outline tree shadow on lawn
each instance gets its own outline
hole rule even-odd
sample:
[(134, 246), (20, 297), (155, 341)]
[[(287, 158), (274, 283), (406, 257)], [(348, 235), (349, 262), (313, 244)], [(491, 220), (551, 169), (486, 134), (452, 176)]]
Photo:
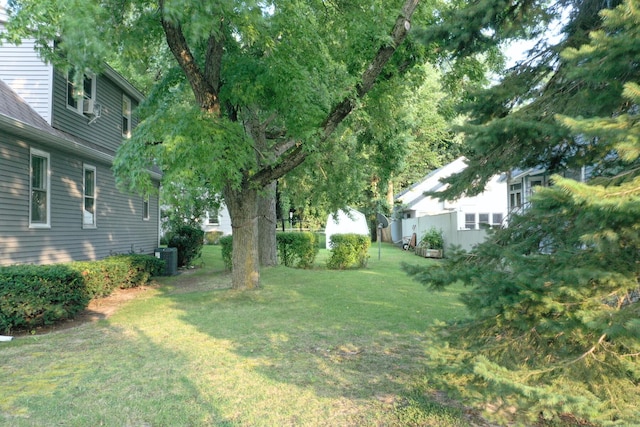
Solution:
[[(362, 293), (362, 288), (353, 289), (340, 283), (324, 284), (322, 275), (335, 278), (335, 274), (314, 270), (313, 275), (320, 275), (316, 281), (301, 283), (285, 282), (278, 284), (271, 283), (258, 290), (242, 292), (217, 287), (215, 292), (200, 292), (203, 284), (197, 285), (193, 293), (177, 288), (165, 292), (163, 297), (171, 299), (172, 307), (181, 312), (180, 319), (213, 339), (232, 343), (235, 354), (246, 361), (248, 368), (273, 382), (291, 385), (302, 390), (310, 390), (318, 397), (353, 402), (345, 405), (345, 411), (354, 411), (353, 405), (363, 407), (376, 407), (378, 412), (390, 414), (407, 404), (407, 396), (413, 395), (425, 369), (427, 358), (425, 350), (429, 344), (428, 329), (433, 320), (426, 314), (430, 304), (439, 305), (426, 295), (418, 300), (400, 290), (391, 299), (386, 292)], [(226, 280), (230, 283), (229, 274), (214, 274), (210, 279), (219, 285)], [(431, 399), (443, 401), (442, 395), (431, 393)], [(276, 267), (286, 280), (286, 267)], [(462, 410), (455, 408), (450, 411), (462, 417)], [(369, 282), (368, 287), (386, 286)], [(454, 406), (450, 401), (445, 406)]]
[(185, 372), (182, 367), (188, 364), (188, 360), (181, 354), (156, 343), (143, 331), (137, 328), (124, 329), (105, 321), (98, 325), (88, 324), (74, 329), (52, 333), (45, 336), (21, 337), (6, 347), (0, 347), (0, 359), (11, 363), (0, 363), (3, 381), (0, 391), (0, 423), (5, 422), (12, 426), (55, 425), (108, 426), (204, 425), (229, 426), (237, 424), (225, 418)]

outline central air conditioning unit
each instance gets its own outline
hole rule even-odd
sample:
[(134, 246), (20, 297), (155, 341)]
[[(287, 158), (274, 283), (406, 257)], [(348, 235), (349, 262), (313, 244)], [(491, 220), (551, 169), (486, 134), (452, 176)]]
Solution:
[(95, 103), (93, 99), (84, 99), (83, 102), (83, 114), (92, 115), (96, 114), (95, 113)]

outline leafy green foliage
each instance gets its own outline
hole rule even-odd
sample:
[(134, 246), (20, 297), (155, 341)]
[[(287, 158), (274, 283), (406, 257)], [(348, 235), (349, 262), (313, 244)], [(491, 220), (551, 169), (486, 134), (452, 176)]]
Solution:
[(66, 264), (43, 266), (14, 266), (0, 268), (0, 331), (9, 332), (14, 329), (22, 329), (51, 324), (71, 318), (86, 307), (90, 299), (104, 297), (110, 295), (114, 289), (136, 287), (146, 284), (152, 276), (161, 275), (165, 262), (149, 255), (133, 254), (113, 256), (100, 261), (82, 262), (74, 262)]
[(118, 287), (123, 289), (141, 286), (148, 283), (152, 276), (159, 276), (164, 273), (165, 261), (150, 255), (138, 254), (123, 254), (121, 255), (115, 255), (105, 259), (103, 262), (115, 264), (120, 264), (125, 266), (127, 271), (127, 275), (124, 280), (118, 283)]
[(81, 274), (65, 265), (43, 266), (24, 265), (0, 268), (0, 331), (7, 333), (14, 329), (27, 328), (51, 324), (57, 321), (72, 318), (75, 314), (84, 309), (89, 301), (89, 298)]
[(371, 244), (370, 236), (355, 234), (333, 234), (330, 239), (331, 255), (327, 263), (328, 269), (345, 269), (355, 266), (359, 268), (366, 267), (369, 257), (368, 251)]
[(421, 237), (417, 245), (428, 249), (444, 249), (444, 240), (442, 230), (438, 230), (434, 227), (429, 228)]
[(319, 249), (316, 234), (309, 232), (286, 232), (276, 234), (278, 254), (282, 264), (289, 267), (308, 268), (312, 266)]
[(147, 283), (152, 276), (159, 276), (163, 273), (165, 261), (149, 255), (137, 254), (116, 255), (97, 261), (78, 261), (66, 264), (71, 269), (78, 272), (82, 275), (85, 287), (90, 298), (100, 298), (110, 295), (117, 287), (123, 289), (141, 286)]
[[(639, 374), (637, 355), (640, 351), (640, 340), (632, 320), (640, 313), (638, 302), (638, 249), (637, 226), (640, 216), (636, 200), (630, 199), (625, 203), (613, 202), (604, 189), (558, 179), (557, 186), (540, 192), (528, 213), (513, 218), (508, 228), (499, 230), (470, 253), (455, 250), (443, 264), (426, 269), (407, 266), (408, 272), (421, 282), (436, 289), (461, 280), (470, 287), (462, 300), (477, 317), (469, 323), (452, 326), (442, 333), (450, 348), (440, 348), (440, 362), (449, 364), (448, 370), (464, 381), (450, 383), (464, 397), (497, 403), (498, 395), (505, 406), (513, 405), (519, 409), (520, 416), (532, 416), (541, 412), (550, 417), (569, 412), (590, 420), (632, 420), (638, 417), (636, 405)], [(607, 204), (609, 226), (605, 231), (600, 227), (602, 204)], [(598, 203), (567, 191), (579, 187), (583, 196), (595, 192)]]
[(209, 231), (204, 233), (204, 243), (207, 245), (214, 245), (219, 244), (219, 240), (222, 236), (224, 234), (220, 231)]
[[(432, 379), (467, 399), (495, 408), (494, 416), (530, 425), (541, 418), (547, 423), (573, 417), (576, 421), (629, 426), (640, 419), (638, 408), (640, 373), (640, 338), (636, 320), (640, 312), (640, 178), (638, 174), (640, 124), (637, 56), (640, 52), (640, 10), (637, 0), (628, 0), (598, 16), (588, 6), (577, 11), (568, 27), (573, 29), (589, 15), (597, 30), (591, 33), (590, 43), (562, 51), (562, 62), (547, 85), (510, 90), (502, 84), (502, 94), (518, 97), (527, 89), (532, 102), (510, 113), (503, 109), (498, 117), (483, 116), (495, 110), (490, 97), (479, 112), (474, 141), (504, 152), (478, 150), (475, 162), (484, 162), (483, 171), (495, 173), (498, 164), (520, 165), (538, 160), (542, 165), (587, 166), (595, 176), (584, 184), (554, 174), (552, 187), (537, 189), (526, 212), (511, 217), (507, 228), (493, 231), (488, 240), (468, 253), (455, 249), (443, 263), (428, 269), (406, 266), (410, 275), (434, 290), (461, 281), (471, 288), (462, 298), (475, 319), (444, 328), (439, 332), (445, 344), (433, 347), (434, 364), (447, 369), (447, 375)], [(578, 33), (571, 33), (574, 42), (584, 40)], [(489, 139), (504, 135), (499, 145)]]
[(232, 270), (232, 263), (233, 241), (233, 237), (230, 235), (224, 236), (219, 239), (219, 243), (220, 243), (223, 261), (226, 269), (230, 271)]
[(168, 246), (173, 247), (177, 249), (177, 263), (179, 267), (189, 266), (196, 259), (200, 256), (203, 244), (204, 244), (204, 231), (198, 227), (194, 227), (189, 225), (181, 225), (169, 232), (168, 241)]

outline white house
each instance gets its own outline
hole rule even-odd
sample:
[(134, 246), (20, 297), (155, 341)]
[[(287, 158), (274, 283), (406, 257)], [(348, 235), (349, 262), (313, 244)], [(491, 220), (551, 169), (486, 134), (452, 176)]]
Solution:
[(220, 232), (224, 235), (228, 235), (232, 234), (232, 229), (230, 216), (228, 210), (224, 204), (221, 204), (220, 208), (216, 210), (209, 211), (203, 221), (202, 226), (203, 231), (208, 232)]
[(467, 167), (465, 157), (460, 157), (452, 162), (432, 172), (420, 181), (399, 194), (395, 197), (396, 205), (396, 220), (391, 224), (393, 242), (398, 242), (416, 232), (418, 241), (422, 233), (433, 227), (442, 230), (445, 240), (445, 246), (452, 244), (460, 245), (464, 248), (469, 249), (474, 245), (484, 240), (485, 234), (484, 228), (500, 226), (508, 214), (507, 182), (506, 175), (497, 175), (491, 178), (486, 187), (484, 192), (476, 196), (470, 197), (465, 196), (453, 201), (440, 201), (439, 199), (423, 194), (427, 192), (436, 192), (444, 190), (446, 186), (440, 180), (462, 171)]

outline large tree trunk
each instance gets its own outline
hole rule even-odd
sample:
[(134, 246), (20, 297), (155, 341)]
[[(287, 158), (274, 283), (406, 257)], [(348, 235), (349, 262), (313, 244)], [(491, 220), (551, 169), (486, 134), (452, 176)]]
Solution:
[(277, 222), (276, 211), (276, 181), (273, 181), (270, 185), (266, 186), (258, 195), (258, 221), (259, 243), (258, 249), (259, 251), (259, 261), (261, 266), (273, 266), (277, 265), (277, 254), (276, 231)]
[(225, 202), (229, 211), (232, 224), (233, 247), (232, 258), (232, 288), (237, 289), (256, 289), (260, 283), (258, 245), (258, 191), (249, 187), (246, 181), (241, 188), (237, 190), (226, 187), (224, 191)]

